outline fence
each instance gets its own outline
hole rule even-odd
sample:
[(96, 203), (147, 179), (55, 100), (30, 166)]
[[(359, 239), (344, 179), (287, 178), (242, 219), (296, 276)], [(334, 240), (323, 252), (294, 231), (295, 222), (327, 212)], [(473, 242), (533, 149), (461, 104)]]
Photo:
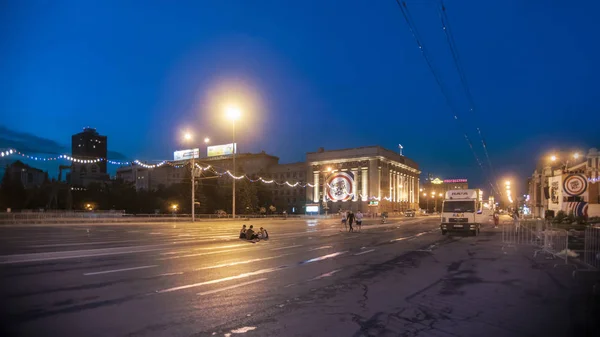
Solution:
[(600, 271), (600, 227), (590, 227), (585, 229), (584, 246), (584, 250), (582, 253), (582, 261), (588, 269), (595, 271)]
[(510, 221), (503, 222), (501, 226), (503, 247), (501, 248), (506, 252), (506, 248), (516, 248), (520, 246), (525, 246), (537, 248), (534, 252), (534, 257), (541, 253), (553, 258), (559, 258), (563, 260), (565, 264), (568, 264), (569, 250), (569, 234), (566, 230), (552, 227), (552, 225), (542, 220), (521, 220), (516, 222)]

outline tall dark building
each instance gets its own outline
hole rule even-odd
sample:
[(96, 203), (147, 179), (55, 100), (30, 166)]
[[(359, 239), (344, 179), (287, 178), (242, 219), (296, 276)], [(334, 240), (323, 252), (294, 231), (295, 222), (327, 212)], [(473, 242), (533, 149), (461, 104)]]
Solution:
[(90, 182), (95, 181), (102, 181), (108, 179), (106, 157), (107, 159), (107, 137), (99, 134), (96, 129), (87, 127), (82, 132), (72, 136), (72, 157), (81, 160), (94, 160), (100, 158), (104, 160), (90, 163), (84, 163), (76, 161), (72, 162), (71, 183), (75, 185), (86, 185)]

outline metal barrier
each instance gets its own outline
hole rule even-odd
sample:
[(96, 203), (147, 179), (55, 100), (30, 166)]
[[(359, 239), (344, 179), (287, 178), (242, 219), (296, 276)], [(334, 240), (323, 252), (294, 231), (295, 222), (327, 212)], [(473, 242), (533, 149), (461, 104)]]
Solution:
[(569, 250), (569, 234), (565, 229), (553, 228), (551, 224), (541, 220), (519, 220), (517, 221), (505, 221), (501, 224), (502, 230), (502, 240), (503, 244), (502, 249), (506, 255), (506, 248), (513, 248), (517, 249), (518, 246), (525, 246), (537, 248), (534, 252), (534, 257), (541, 253), (549, 256), (552, 258), (558, 258), (563, 259), (565, 264), (568, 264)]
[(521, 245), (535, 246), (540, 247), (543, 241), (542, 236), (545, 224), (544, 222), (539, 220), (527, 221), (519, 220), (521, 221), (504, 221), (500, 224), (501, 228), (503, 245), (502, 249), (503, 251), (507, 248), (516, 248)]
[(600, 227), (590, 227), (585, 229), (584, 247), (582, 261), (590, 270), (596, 271), (600, 271)]

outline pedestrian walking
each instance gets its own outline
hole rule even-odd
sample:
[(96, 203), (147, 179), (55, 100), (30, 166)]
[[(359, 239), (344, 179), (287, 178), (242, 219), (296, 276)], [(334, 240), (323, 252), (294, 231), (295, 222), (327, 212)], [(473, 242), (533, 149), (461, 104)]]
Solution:
[(360, 232), (361, 230), (363, 215), (363, 213), (359, 210), (356, 215), (356, 223), (358, 227), (358, 231)]
[(354, 213), (350, 210), (348, 214), (348, 220), (349, 228), (349, 232), (354, 232), (353, 226), (352, 226), (355, 219), (355, 217)]
[(515, 229), (515, 231), (518, 231), (520, 225), (519, 220), (519, 216), (518, 209), (515, 209), (514, 213), (513, 214), (513, 218)]
[(498, 228), (499, 222), (499, 214), (497, 210), (496, 210), (493, 215), (494, 228)]
[[(344, 211), (342, 211), (341, 214), (341, 223), (343, 226), (345, 232), (347, 229), (347, 213)], [(341, 229), (340, 231), (342, 231)]]

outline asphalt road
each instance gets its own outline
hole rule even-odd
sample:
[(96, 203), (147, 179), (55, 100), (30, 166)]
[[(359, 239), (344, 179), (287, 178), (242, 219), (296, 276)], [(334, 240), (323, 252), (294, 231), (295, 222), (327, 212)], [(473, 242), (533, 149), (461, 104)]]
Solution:
[[(430, 217), (392, 220), (383, 226), (376, 220), (366, 220), (360, 233), (341, 232), (339, 224), (333, 220), (294, 220), (234, 222), (214, 222), (145, 224), (40, 226), (13, 226), (0, 228), (0, 263), (3, 336), (172, 336), (215, 335), (217, 327), (254, 317), (265, 320), (268, 310), (318, 289), (335, 285), (360, 271), (375, 274), (386, 270), (373, 272), (371, 267), (447, 239), (440, 235), (436, 218)], [(271, 238), (254, 244), (237, 238), (241, 224), (267, 227)]]

